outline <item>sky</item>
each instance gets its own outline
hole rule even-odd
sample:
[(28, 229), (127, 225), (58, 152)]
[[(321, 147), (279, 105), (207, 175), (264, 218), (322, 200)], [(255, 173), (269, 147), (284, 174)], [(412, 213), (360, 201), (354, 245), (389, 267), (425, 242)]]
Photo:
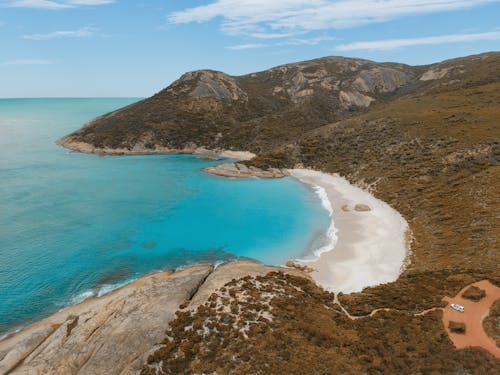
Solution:
[(461, 56), (500, 50), (500, 0), (181, 0), (132, 1), (128, 0), (0, 0), (0, 97), (147, 97), (167, 86), (185, 72), (198, 69), (215, 69), (236, 76), (266, 69), (282, 64), (327, 56), (358, 57), (382, 62), (390, 61), (416, 65), (427, 64)]

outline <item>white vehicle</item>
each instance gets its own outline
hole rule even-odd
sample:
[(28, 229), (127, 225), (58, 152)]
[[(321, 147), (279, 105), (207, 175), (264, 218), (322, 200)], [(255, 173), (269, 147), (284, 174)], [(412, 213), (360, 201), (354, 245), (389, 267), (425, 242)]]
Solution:
[(457, 311), (461, 312), (462, 314), (464, 311), (464, 306), (454, 303), (453, 302), (450, 306)]

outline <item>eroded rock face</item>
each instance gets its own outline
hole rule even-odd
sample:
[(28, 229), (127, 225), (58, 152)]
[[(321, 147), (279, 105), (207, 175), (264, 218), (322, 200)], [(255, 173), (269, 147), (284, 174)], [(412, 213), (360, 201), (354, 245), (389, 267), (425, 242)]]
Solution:
[(172, 84), (168, 90), (177, 94), (180, 93), (188, 93), (189, 96), (196, 98), (211, 97), (219, 100), (228, 101), (247, 100), (248, 98), (246, 94), (238, 85), (234, 78), (223, 73), (209, 70), (201, 70), (199, 71), (195, 71), (184, 74), (180, 79)]
[(340, 101), (344, 107), (349, 107), (353, 106), (366, 108), (376, 99), (374, 99), (366, 95), (364, 95), (356, 91), (340, 91), (339, 96)]
[(354, 81), (353, 83), (353, 87), (362, 92), (369, 93), (383, 93), (392, 92), (405, 85), (410, 81), (410, 76), (406, 73), (397, 69), (381, 67), (377, 67), (368, 70), (362, 71)]
[(443, 68), (441, 69), (431, 69), (424, 73), (420, 78), (421, 81), (425, 81), (442, 79), (443, 78), (448, 74), (449, 70), (448, 68)]

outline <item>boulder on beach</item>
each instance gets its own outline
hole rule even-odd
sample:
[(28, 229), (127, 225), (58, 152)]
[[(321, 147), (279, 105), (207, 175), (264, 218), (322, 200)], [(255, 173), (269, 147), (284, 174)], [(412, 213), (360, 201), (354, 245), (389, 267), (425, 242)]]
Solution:
[(355, 211), (360, 212), (364, 212), (371, 211), (371, 209), (368, 205), (364, 204), (356, 204), (354, 208)]

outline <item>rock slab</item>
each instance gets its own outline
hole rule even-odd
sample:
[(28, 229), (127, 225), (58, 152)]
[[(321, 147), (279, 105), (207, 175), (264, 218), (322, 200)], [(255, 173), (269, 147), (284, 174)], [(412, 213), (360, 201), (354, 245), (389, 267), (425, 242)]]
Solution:
[(169, 322), (175, 318), (175, 312), (184, 301), (189, 300), (212, 271), (213, 267), (207, 265), (191, 267), (178, 272), (160, 272), (142, 278), (102, 297), (88, 300), (63, 310), (47, 318), (0, 342), (0, 374), (133, 374), (140, 368), (149, 350), (162, 339)]

